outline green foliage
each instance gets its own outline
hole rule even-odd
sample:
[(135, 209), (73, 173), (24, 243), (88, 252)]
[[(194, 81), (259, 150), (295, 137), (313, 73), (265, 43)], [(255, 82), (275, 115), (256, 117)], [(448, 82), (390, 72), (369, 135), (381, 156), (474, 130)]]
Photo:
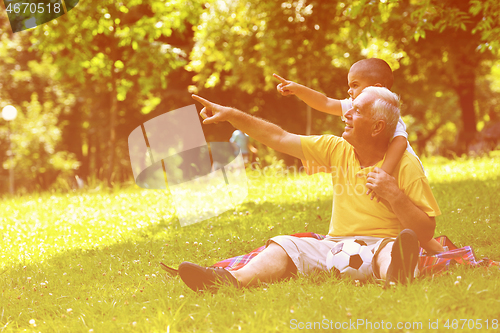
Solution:
[(484, 1), (476, 0), (445, 1), (425, 0), (404, 1), (392, 0), (384, 0), (379, 3), (372, 1), (355, 1), (346, 9), (349, 16), (367, 26), (365, 33), (373, 37), (383, 34), (384, 30), (394, 19), (401, 20), (403, 24), (399, 27), (404, 36), (411, 38), (418, 42), (420, 38), (426, 38), (426, 32), (433, 31), (443, 32), (447, 29), (469, 31), (473, 34), (478, 34), (482, 42), (477, 48), (483, 52), (487, 50), (496, 52), (500, 49), (500, 45), (496, 37), (500, 31), (500, 6), (497, 1), (491, 0)]
[[(0, 64), (0, 72), (12, 74), (0, 77), (0, 86), (2, 86), (0, 108), (12, 103), (18, 111), (17, 118), (7, 124), (0, 117), (0, 157), (3, 179), (7, 180), (8, 171), (11, 167), (11, 159), (7, 157), (10, 139), (12, 143), (13, 163), (15, 186), (19, 193), (24, 193), (36, 190), (46, 190), (59, 177), (63, 179), (69, 179), (80, 164), (74, 153), (61, 149), (62, 132), (60, 124), (60, 115), (69, 109), (74, 102), (74, 96), (70, 94), (65, 94), (55, 80), (57, 73), (57, 67), (46, 57), (34, 61), (30, 56), (20, 54), (17, 50), (23, 47), (23, 39), (17, 35), (9, 40), (4, 33), (1, 40), (2, 60)], [(7, 181), (1, 183), (3, 191), (7, 192)]]
[[(237, 1), (212, 3), (202, 17), (195, 31), (195, 43), (191, 56), (191, 61), (187, 68), (197, 73), (194, 79), (201, 86), (214, 87), (220, 84), (223, 88), (238, 87), (242, 90), (251, 93), (258, 89), (274, 89), (276, 83), (272, 75), (275, 71), (292, 80), (310, 84), (318, 89), (324, 88), (337, 74), (345, 75), (345, 69), (350, 65), (349, 52), (356, 53), (356, 46), (345, 39), (345, 33), (338, 33), (343, 21), (339, 13), (340, 5), (334, 2), (325, 3), (320, 6), (316, 3), (309, 3), (305, 1), (266, 2), (258, 1)], [(346, 82), (344, 77), (340, 81)]]
[[(42, 105), (39, 101), (37, 95), (33, 94), (30, 102), (25, 102), (20, 106), (27, 112), (19, 114), (10, 129), (14, 156), (13, 160), (16, 177), (16, 185), (19, 192), (47, 189), (57, 177), (69, 180), (80, 164), (72, 153), (57, 150), (61, 137), (61, 131), (58, 125), (58, 117), (61, 107), (55, 107), (50, 100)], [(3, 164), (4, 169), (10, 169), (10, 159)]]
[[(186, 28), (184, 20), (189, 21), (190, 14), (196, 16), (197, 7), (195, 2), (169, 1), (167, 5), (156, 2), (148, 6), (139, 1), (131, 1), (125, 5), (112, 1), (100, 1), (96, 3), (80, 3), (77, 10), (59, 19), (52, 25), (48, 24), (39, 29), (35, 29), (30, 37), (34, 49), (45, 54), (50, 53), (61, 70), (60, 77), (77, 81), (81, 84), (97, 83), (105, 90), (109, 90), (113, 80), (119, 89), (118, 97), (124, 100), (128, 91), (133, 87), (145, 94), (159, 84), (165, 89), (166, 85), (165, 76), (173, 69), (185, 64), (185, 55), (181, 50), (166, 43), (165, 39), (172, 36), (174, 30), (181, 31)], [(152, 63), (157, 66), (155, 71), (151, 71)]]

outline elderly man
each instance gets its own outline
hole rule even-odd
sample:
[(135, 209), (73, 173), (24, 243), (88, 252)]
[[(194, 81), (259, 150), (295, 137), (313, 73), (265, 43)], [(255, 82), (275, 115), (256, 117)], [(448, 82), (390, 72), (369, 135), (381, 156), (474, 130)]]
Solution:
[[(384, 87), (368, 87), (354, 100), (352, 108), (345, 114), (346, 122), (345, 130), (341, 138), (332, 135), (314, 136), (301, 136), (289, 133), (275, 125), (232, 108), (214, 104), (198, 96), (192, 96), (204, 106), (200, 114), (206, 124), (228, 121), (235, 127), (247, 133), (254, 139), (274, 149), (301, 159), (309, 174), (321, 171), (331, 172), (334, 189), (332, 216), (328, 236), (322, 240), (289, 236), (277, 236), (268, 241), (266, 249), (240, 270), (230, 272), (222, 268), (204, 267), (184, 261), (179, 267), (179, 273), (183, 281), (192, 289), (197, 291), (215, 287), (223, 283), (239, 287), (261, 282), (270, 282), (298, 272), (304, 274), (319, 270), (326, 270), (326, 254), (337, 242), (354, 237), (365, 241), (374, 253), (373, 266), (373, 276), (389, 281), (405, 282), (412, 279), (418, 257), (418, 242), (426, 243), (433, 237), (435, 228), (435, 216), (440, 215), (440, 211), (417, 158), (406, 151), (392, 177), (380, 169), (399, 118), (399, 98)], [(382, 202), (372, 201), (366, 194), (368, 188), (376, 193)]]

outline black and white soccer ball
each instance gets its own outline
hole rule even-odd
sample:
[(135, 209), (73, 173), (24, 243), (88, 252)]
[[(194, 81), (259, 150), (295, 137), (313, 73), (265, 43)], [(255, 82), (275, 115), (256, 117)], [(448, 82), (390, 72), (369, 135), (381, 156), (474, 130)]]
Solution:
[(371, 276), (372, 272), (372, 264), (373, 254), (364, 241), (355, 239), (349, 239), (338, 243), (328, 252), (326, 262), (328, 270), (334, 269), (343, 277), (348, 276), (355, 280), (365, 280)]

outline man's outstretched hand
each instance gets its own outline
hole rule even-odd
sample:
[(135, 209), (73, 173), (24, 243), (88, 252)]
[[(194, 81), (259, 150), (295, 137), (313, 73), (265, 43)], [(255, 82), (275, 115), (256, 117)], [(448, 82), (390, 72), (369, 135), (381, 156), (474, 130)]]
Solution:
[(212, 124), (212, 123), (216, 124), (222, 121), (227, 121), (231, 108), (225, 107), (211, 102), (199, 96), (192, 94), (192, 98), (200, 103), (205, 107), (201, 110), (200, 115), (203, 119), (203, 124)]

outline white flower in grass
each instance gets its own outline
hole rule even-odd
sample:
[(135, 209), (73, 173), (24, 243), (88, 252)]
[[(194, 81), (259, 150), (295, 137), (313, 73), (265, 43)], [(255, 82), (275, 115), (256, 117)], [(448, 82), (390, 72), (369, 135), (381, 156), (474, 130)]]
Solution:
[(36, 323), (34, 319), (33, 319), (29, 320), (29, 322), (30, 326), (35, 327), (36, 327)]

